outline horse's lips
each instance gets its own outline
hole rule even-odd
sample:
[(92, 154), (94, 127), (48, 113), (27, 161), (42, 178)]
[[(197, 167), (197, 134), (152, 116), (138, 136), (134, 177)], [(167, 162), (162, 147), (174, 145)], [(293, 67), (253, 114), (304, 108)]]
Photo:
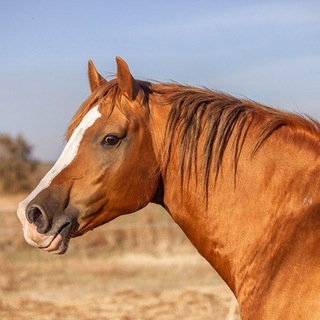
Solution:
[(43, 248), (39, 247), (44, 251), (49, 252), (53, 252), (58, 251), (63, 241), (63, 238), (61, 234), (60, 233), (56, 235), (52, 241), (49, 246)]
[(48, 252), (59, 254), (62, 254), (66, 252), (68, 248), (68, 243), (71, 237), (70, 233), (72, 228), (70, 228), (70, 224), (66, 224), (68, 225), (63, 226), (55, 236), (48, 246), (44, 247), (40, 247), (43, 251)]

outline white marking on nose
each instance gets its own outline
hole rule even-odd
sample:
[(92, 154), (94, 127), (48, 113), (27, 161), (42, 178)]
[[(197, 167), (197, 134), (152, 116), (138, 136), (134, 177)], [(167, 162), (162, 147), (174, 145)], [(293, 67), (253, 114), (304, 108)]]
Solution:
[(26, 220), (25, 213), (26, 208), (29, 202), (35, 198), (41, 191), (47, 188), (55, 177), (73, 161), (77, 154), (80, 144), (87, 129), (93, 125), (97, 119), (101, 117), (101, 114), (99, 110), (99, 106), (97, 105), (90, 110), (83, 118), (81, 122), (75, 130), (70, 138), (63, 151), (59, 158), (51, 169), (44, 177), (37, 186), (26, 199), (22, 201), (19, 205), (18, 209), (17, 214), (23, 226), (24, 231), (26, 236), (26, 225), (28, 225), (28, 221)]

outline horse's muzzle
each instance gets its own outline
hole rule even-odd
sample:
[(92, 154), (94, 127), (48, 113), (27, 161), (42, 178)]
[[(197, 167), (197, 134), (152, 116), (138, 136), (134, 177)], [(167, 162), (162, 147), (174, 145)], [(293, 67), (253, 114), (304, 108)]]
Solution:
[(40, 192), (33, 200), (28, 203), (25, 203), (27, 199), (20, 204), (18, 211), (18, 215), (23, 225), (25, 239), (28, 243), (45, 251), (61, 254), (66, 252), (68, 247), (68, 243), (77, 230), (79, 225), (77, 221), (78, 211), (70, 205), (68, 195), (60, 188), (50, 187)]

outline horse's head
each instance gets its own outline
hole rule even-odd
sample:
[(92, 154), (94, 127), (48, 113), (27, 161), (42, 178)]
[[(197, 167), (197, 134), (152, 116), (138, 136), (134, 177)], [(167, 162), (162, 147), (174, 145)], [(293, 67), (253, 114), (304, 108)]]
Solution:
[(131, 76), (128, 66), (121, 58), (117, 58), (117, 78), (108, 82), (96, 71), (93, 64), (89, 61), (89, 81), (92, 94), (79, 110), (72, 122), (67, 133), (67, 144), (60, 157), (36, 188), (19, 206), (18, 215), (23, 227), (25, 238), (27, 242), (44, 250), (57, 253), (64, 253), (67, 249), (70, 237), (80, 235), (123, 214), (131, 213), (143, 207), (152, 200), (159, 182), (159, 171), (151, 140), (147, 99), (144, 91), (137, 81)]

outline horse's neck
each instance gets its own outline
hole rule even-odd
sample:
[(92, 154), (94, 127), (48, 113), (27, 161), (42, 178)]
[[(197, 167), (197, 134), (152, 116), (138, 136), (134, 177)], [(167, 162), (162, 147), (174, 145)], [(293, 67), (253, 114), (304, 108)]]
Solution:
[[(272, 288), (277, 288), (279, 295), (286, 285), (291, 286), (289, 272), (293, 270), (304, 278), (305, 274), (304, 261), (310, 262), (309, 272), (319, 274), (319, 251), (311, 263), (310, 256), (319, 250), (319, 233), (313, 228), (319, 228), (318, 206), (320, 202), (320, 163), (316, 163), (309, 153), (292, 145), (291, 149), (286, 145), (286, 153), (280, 154), (284, 145), (276, 135), (270, 139), (252, 160), (250, 155), (252, 142), (246, 141), (238, 167), (236, 185), (234, 178), (233, 162), (225, 155), (223, 175), (219, 175), (216, 185), (211, 179), (209, 185), (208, 204), (203, 197), (205, 190), (195, 189), (196, 182), (194, 176), (190, 176), (189, 187), (181, 193), (180, 180), (181, 174), (177, 170), (178, 155), (173, 156), (168, 170), (163, 176), (163, 203), (172, 216), (198, 250), (220, 274), (235, 293), (243, 309), (257, 306), (258, 313), (262, 310), (257, 305), (257, 299), (261, 301), (275, 301), (270, 298)], [(320, 280), (315, 274), (313, 281)]]

